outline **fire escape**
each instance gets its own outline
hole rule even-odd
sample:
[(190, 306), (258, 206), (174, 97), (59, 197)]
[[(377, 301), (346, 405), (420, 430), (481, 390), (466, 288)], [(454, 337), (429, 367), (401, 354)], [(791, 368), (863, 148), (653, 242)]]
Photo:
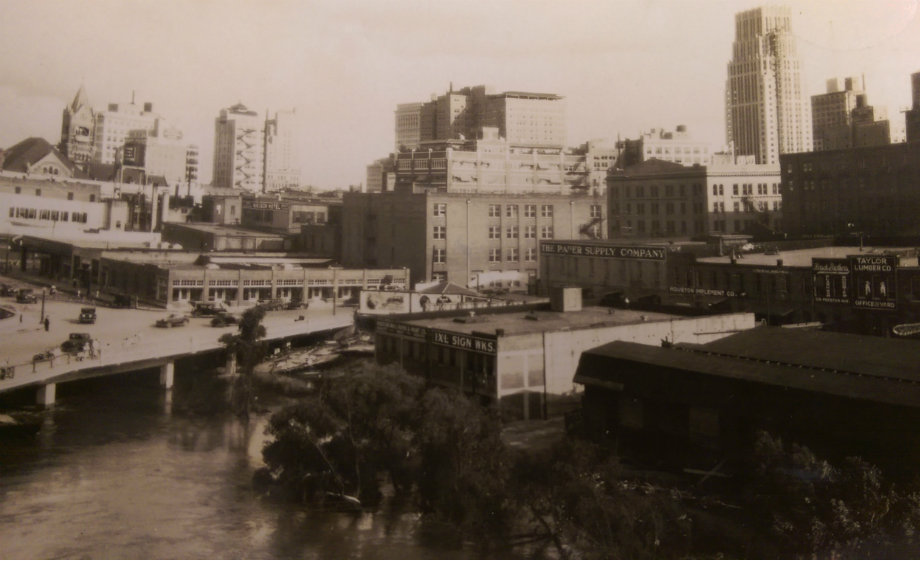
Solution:
[(241, 128), (236, 138), (236, 142), (237, 148), (236, 153), (238, 165), (235, 167), (235, 171), (238, 175), (239, 179), (234, 182), (237, 187), (243, 188), (255, 178), (251, 170), (253, 160), (251, 152), (255, 144), (251, 138), (255, 136), (256, 130), (252, 128)]

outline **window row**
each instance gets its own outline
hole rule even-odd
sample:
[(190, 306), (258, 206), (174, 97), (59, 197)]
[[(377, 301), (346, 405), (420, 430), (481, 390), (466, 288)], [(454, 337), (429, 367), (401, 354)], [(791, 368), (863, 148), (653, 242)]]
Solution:
[(87, 212), (73, 212), (44, 209), (40, 210), (33, 208), (10, 207), (9, 212), (9, 218), (35, 219), (42, 220), (81, 223), (86, 223), (88, 219)]

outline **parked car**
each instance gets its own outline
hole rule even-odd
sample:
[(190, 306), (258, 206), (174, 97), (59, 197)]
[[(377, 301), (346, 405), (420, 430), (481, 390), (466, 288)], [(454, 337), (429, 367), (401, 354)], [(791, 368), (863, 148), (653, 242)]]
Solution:
[(88, 345), (92, 338), (89, 333), (70, 333), (69, 338), (61, 344), (61, 351), (68, 353), (78, 353), (84, 350)]
[(156, 327), (167, 328), (178, 327), (186, 325), (189, 321), (188, 317), (181, 315), (171, 314), (165, 318), (162, 318), (156, 321), (155, 325)]
[(215, 316), (225, 311), (221, 303), (217, 302), (204, 301), (202, 302), (194, 302), (193, 304), (192, 317), (202, 317)]
[(257, 305), (261, 307), (268, 311), (272, 311), (281, 310), (285, 308), (285, 302), (280, 299), (270, 299), (266, 300), (260, 300)]
[(16, 295), (16, 290), (11, 286), (7, 284), (3, 283), (4, 284), (0, 284), (0, 297), (7, 297)]
[(225, 327), (231, 325), (237, 325), (239, 322), (239, 318), (236, 316), (227, 312), (221, 312), (212, 319), (210, 324), (214, 327)]
[(85, 307), (81, 309), (78, 321), (82, 324), (94, 324), (97, 318), (96, 311), (96, 307)]
[(602, 306), (620, 308), (625, 308), (629, 306), (629, 300), (623, 292), (611, 292), (602, 296), (598, 302), (598, 305)]
[(19, 290), (16, 296), (16, 303), (38, 303), (38, 297), (31, 288), (24, 288)]

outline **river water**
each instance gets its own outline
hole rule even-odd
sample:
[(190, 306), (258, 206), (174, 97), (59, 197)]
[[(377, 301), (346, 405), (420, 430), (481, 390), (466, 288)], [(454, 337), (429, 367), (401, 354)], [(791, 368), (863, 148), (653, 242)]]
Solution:
[(35, 415), (40, 427), (35, 435), (0, 434), (0, 558), (467, 558), (472, 552), (420, 542), (416, 515), (401, 513), (353, 514), (312, 510), (304, 506), (273, 503), (254, 494), (250, 482), (253, 471), (260, 466), (266, 415), (241, 423), (224, 409), (222, 387), (211, 373), (176, 373), (176, 387), (168, 393), (157, 387), (156, 375), (117, 376), (58, 386), (58, 402), (52, 410)]

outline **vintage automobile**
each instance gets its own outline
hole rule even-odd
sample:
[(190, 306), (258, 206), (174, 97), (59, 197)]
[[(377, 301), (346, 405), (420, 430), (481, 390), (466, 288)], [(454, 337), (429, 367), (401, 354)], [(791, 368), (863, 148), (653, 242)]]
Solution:
[(38, 297), (31, 288), (24, 288), (19, 290), (16, 296), (16, 303), (38, 303)]
[(221, 303), (208, 301), (193, 302), (193, 309), (191, 313), (193, 317), (202, 317), (215, 316), (225, 311), (225, 310)]
[(96, 307), (86, 307), (82, 308), (78, 319), (79, 323), (84, 324), (94, 324), (97, 318), (96, 311)]
[(231, 325), (237, 325), (239, 322), (239, 318), (236, 316), (227, 312), (221, 312), (211, 319), (210, 325), (214, 327), (225, 327)]
[(66, 353), (78, 353), (84, 350), (89, 344), (92, 338), (89, 333), (70, 333), (69, 338), (61, 344), (61, 350)]
[(165, 318), (158, 319), (155, 324), (156, 327), (165, 328), (179, 327), (188, 324), (189, 318), (185, 316), (176, 314), (171, 314)]

